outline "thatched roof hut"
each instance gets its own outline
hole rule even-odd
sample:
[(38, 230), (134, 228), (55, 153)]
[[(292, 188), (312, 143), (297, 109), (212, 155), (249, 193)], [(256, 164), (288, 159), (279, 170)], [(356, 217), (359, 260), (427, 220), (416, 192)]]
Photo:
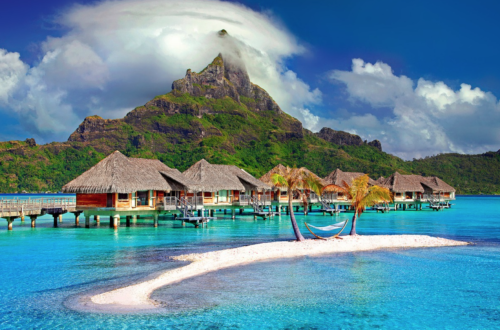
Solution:
[[(349, 185), (351, 184), (354, 179), (366, 174), (359, 172), (345, 172), (337, 168), (337, 169), (332, 172), (326, 177), (323, 179), (325, 183), (325, 185), (334, 185), (338, 186), (343, 187), (343, 182), (345, 182)], [(369, 180), (369, 184), (372, 185), (377, 185), (378, 183), (374, 180), (370, 178)]]
[[(117, 150), (90, 169), (64, 186), (61, 190), (65, 193), (130, 193), (142, 190), (151, 190), (170, 191), (172, 188), (157, 169), (161, 162), (152, 160), (141, 160), (128, 158)], [(169, 168), (163, 164), (164, 167)]]
[(396, 172), (387, 178), (379, 181), (379, 185), (387, 188), (393, 192), (397, 193), (410, 192), (424, 192), (424, 188), (422, 187), (421, 182), (420, 176), (410, 175), (402, 175)]
[[(262, 176), (259, 180), (264, 183), (272, 187), (273, 189), (276, 188), (273, 183), (271, 178), (273, 174), (278, 173), (285, 171), (287, 167), (281, 164), (279, 164)], [(323, 185), (325, 184), (324, 180), (306, 168), (304, 168), (304, 174), (309, 175), (319, 180)]]
[(233, 165), (219, 165), (211, 164), (204, 159), (202, 159), (181, 174), (189, 180), (195, 183), (194, 190), (200, 191), (215, 192), (221, 190), (235, 190), (239, 191), (260, 190), (269, 190), (271, 187), (255, 178), (247, 172)]
[(402, 175), (396, 172), (386, 179), (380, 177), (377, 181), (381, 185), (386, 187), (390, 189), (391, 191), (399, 193), (400, 192), (423, 192), (430, 193), (455, 192), (455, 189), (441, 179), (437, 177), (426, 177), (419, 175)]
[(439, 178), (434, 176), (432, 177), (425, 177), (419, 176), (423, 179), (421, 179), (421, 183), (424, 187), (425, 191), (430, 190), (434, 193), (451, 193), (456, 191), (454, 188)]

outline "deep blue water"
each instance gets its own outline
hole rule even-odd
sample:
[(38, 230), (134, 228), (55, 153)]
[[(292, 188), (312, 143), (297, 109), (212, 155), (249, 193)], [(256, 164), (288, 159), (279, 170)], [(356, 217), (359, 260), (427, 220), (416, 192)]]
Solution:
[[(6, 220), (0, 220), (0, 246), (2, 253), (0, 268), (0, 329), (28, 329), (62, 328), (81, 329), (151, 329), (160, 328), (189, 329), (198, 328), (271, 329), (390, 328), (415, 329), (429, 328), (448, 329), (500, 329), (500, 197), (459, 197), (452, 209), (441, 211), (400, 211), (383, 214), (368, 211), (359, 219), (358, 234), (424, 234), (473, 241), (476, 245), (464, 247), (393, 250), (339, 254), (262, 262), (224, 270), (195, 278), (159, 290), (152, 296), (169, 304), (159, 314), (137, 314), (123, 315), (79, 312), (72, 309), (70, 302), (83, 293), (140, 279), (167, 268), (180, 266), (177, 262), (168, 261), (168, 256), (192, 252), (227, 248), (233, 246), (294, 238), (287, 216), (265, 221), (254, 221), (252, 215), (235, 220), (223, 219), (211, 222), (207, 228), (182, 227), (178, 222), (163, 220), (158, 228), (153, 228), (151, 220), (140, 220), (131, 228), (110, 229), (104, 219), (99, 228), (75, 228), (72, 215), (65, 215), (62, 227), (51, 229), (52, 217), (37, 219), (37, 228), (31, 229), (29, 219), (23, 224), (16, 219), (12, 233), (6, 230)], [(323, 226), (344, 219), (349, 213), (336, 217), (309, 214), (306, 221)], [(302, 224), (303, 216), (299, 216), (301, 227), (306, 234)]]

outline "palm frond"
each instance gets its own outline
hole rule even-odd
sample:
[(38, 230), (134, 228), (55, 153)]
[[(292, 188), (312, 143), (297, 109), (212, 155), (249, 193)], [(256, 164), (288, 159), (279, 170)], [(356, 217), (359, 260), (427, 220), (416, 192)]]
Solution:
[[(282, 175), (278, 173), (274, 173), (273, 175), (272, 173), (271, 179), (274, 185), (278, 187), (289, 188), (288, 181), (285, 176)], [(284, 173), (285, 175), (287, 174), (285, 173)]]

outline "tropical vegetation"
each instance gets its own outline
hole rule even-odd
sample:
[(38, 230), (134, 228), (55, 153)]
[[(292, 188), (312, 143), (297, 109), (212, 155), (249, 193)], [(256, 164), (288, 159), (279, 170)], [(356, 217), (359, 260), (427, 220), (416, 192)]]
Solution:
[(387, 202), (392, 202), (392, 196), (390, 191), (386, 188), (375, 185), (369, 186), (369, 177), (365, 174), (352, 180), (351, 185), (344, 181), (343, 181), (341, 186), (333, 185), (326, 186), (321, 190), (324, 192), (332, 192), (341, 193), (346, 196), (351, 205), (351, 207), (354, 212), (352, 220), (352, 225), (350, 235), (356, 235), (356, 224), (357, 220), (366, 209), (377, 204)]
[(292, 225), (297, 241), (304, 241), (304, 238), (299, 230), (293, 210), (292, 201), (294, 193), (299, 194), (306, 203), (303, 208), (307, 211), (307, 195), (308, 191), (312, 191), (320, 195), (321, 193), (322, 186), (320, 178), (314, 175), (304, 168), (295, 168), (286, 167), (286, 168), (277, 170), (277, 173), (272, 174), (271, 178), (274, 185), (282, 190), (286, 189), (288, 197), (288, 208), (290, 213), (290, 217)]

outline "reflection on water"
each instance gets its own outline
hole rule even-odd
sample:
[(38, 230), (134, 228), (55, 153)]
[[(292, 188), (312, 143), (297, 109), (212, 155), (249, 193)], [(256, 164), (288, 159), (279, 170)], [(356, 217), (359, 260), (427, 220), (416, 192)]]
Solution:
[[(65, 215), (61, 228), (51, 228), (52, 217), (37, 219), (37, 228), (31, 229), (29, 220), (22, 224), (16, 219), (13, 232), (7, 232), (5, 223), (0, 229), (0, 246), (3, 252), (0, 275), (3, 280), (0, 290), (0, 328), (93, 328), (126, 327), (140, 329), (149, 327), (200, 328), (212, 327), (257, 328), (352, 328), (392, 327), (413, 328), (493, 328), (499, 323), (500, 280), (497, 273), (500, 268), (500, 231), (497, 214), (500, 204), (500, 198), (460, 198), (452, 209), (440, 212), (424, 211), (403, 211), (380, 214), (365, 212), (359, 222), (359, 234), (393, 234), (408, 233), (427, 234), (474, 241), (478, 245), (470, 247), (385, 251), (339, 254), (329, 256), (265, 262), (224, 270), (188, 280), (156, 291), (153, 296), (166, 304), (160, 315), (117, 315), (75, 312), (64, 307), (63, 302), (70, 296), (100, 287), (116, 286), (178, 265), (168, 260), (170, 256), (214, 250), (268, 241), (291, 239), (293, 234), (287, 217), (264, 221), (248, 216), (234, 221), (225, 219), (212, 222), (205, 228), (182, 227), (178, 222), (163, 219), (158, 228), (153, 228), (151, 219), (140, 219), (130, 229), (123, 226), (116, 232), (107, 225), (108, 219), (102, 219), (100, 228), (75, 228), (73, 215)], [(336, 217), (310, 214), (306, 221), (323, 226), (351, 216), (347, 214)], [(305, 218), (298, 216), (300, 226)]]

